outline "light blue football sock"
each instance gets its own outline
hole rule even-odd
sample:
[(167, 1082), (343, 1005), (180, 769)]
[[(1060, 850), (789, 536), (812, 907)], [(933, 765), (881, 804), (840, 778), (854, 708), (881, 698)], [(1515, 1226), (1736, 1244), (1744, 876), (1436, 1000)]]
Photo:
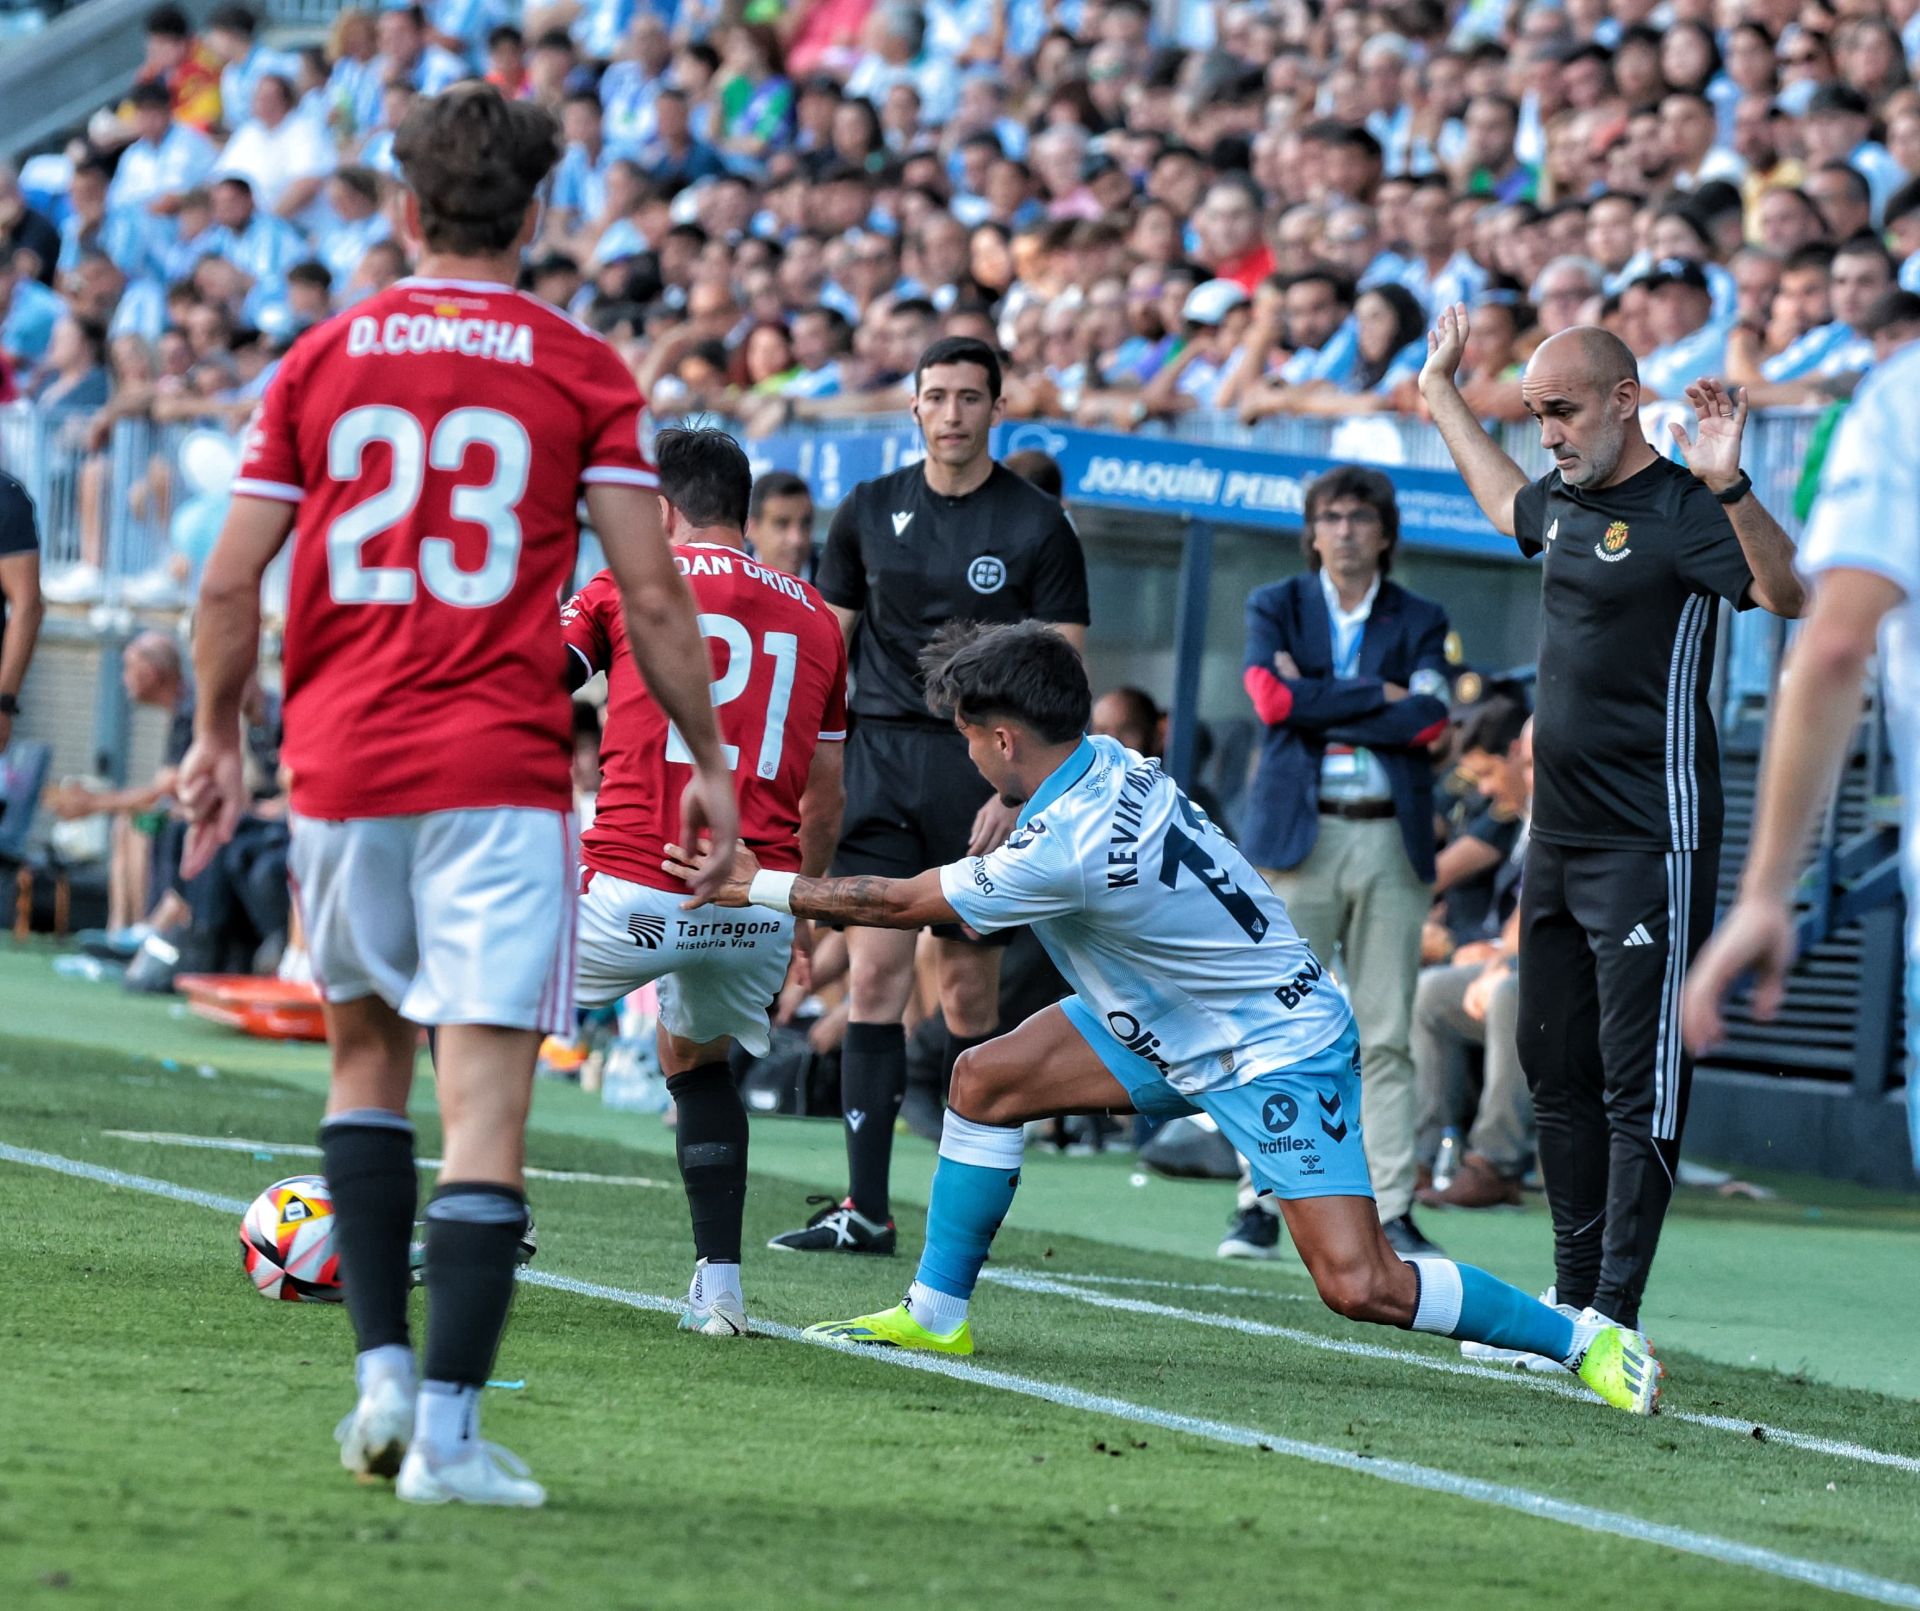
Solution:
[(1418, 1305), (1410, 1329), (1490, 1344), (1567, 1362), (1579, 1353), (1574, 1320), (1477, 1267), (1442, 1258), (1423, 1256), (1408, 1259), (1420, 1282)]
[[(1024, 1149), (1024, 1128), (992, 1126), (968, 1120), (949, 1109), (946, 1114), (928, 1211), (926, 1241), (917, 1272), (917, 1285), (960, 1301), (962, 1318), (993, 1238), (1013, 1203)], [(951, 1305), (942, 1305), (943, 1334), (955, 1324)]]

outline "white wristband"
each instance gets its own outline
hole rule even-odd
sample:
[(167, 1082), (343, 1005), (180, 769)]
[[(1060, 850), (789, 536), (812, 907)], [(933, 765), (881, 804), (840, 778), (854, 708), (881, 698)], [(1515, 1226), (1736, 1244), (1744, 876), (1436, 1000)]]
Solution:
[(790, 892), (796, 880), (796, 874), (762, 870), (754, 875), (749, 885), (748, 898), (751, 904), (791, 915)]

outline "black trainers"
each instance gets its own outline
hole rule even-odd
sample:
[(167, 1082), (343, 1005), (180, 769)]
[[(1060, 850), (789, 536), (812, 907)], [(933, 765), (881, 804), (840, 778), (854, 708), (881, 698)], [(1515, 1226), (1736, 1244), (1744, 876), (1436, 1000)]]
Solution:
[(1415, 1224), (1409, 1212), (1390, 1221), (1383, 1222), (1382, 1228), (1388, 1242), (1395, 1252), (1403, 1257), (1424, 1256), (1441, 1256), (1441, 1250), (1424, 1236)]
[(1274, 1257), (1281, 1240), (1281, 1222), (1279, 1217), (1256, 1204), (1239, 1211), (1231, 1223), (1228, 1233), (1218, 1246), (1217, 1256), (1224, 1259), (1249, 1259), (1264, 1260)]
[(859, 1213), (849, 1199), (837, 1202), (829, 1197), (814, 1195), (808, 1198), (809, 1204), (824, 1203), (830, 1205), (813, 1214), (805, 1227), (773, 1237), (767, 1244), (769, 1248), (786, 1251), (831, 1252), (893, 1256), (896, 1250), (896, 1231), (893, 1221), (876, 1222)]

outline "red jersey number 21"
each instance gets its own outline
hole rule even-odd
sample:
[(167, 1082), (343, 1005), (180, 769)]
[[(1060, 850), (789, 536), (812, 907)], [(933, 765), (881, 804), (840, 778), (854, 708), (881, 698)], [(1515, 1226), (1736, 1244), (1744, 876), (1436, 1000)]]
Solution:
[[(777, 776), (784, 746), (784, 733), (798, 661), (798, 638), (790, 632), (767, 632), (761, 640), (760, 651), (773, 659), (773, 674), (754, 772), (761, 780)], [(704, 613), (697, 618), (702, 637), (717, 639), (727, 647), (727, 662), (722, 675), (710, 683), (710, 698), (716, 713), (745, 694), (753, 677), (755, 646), (750, 631), (732, 616)], [(692, 766), (694, 757), (677, 729), (670, 726), (666, 751), (667, 761)], [(722, 748), (729, 770), (739, 770), (739, 745), (723, 744)]]
[[(336, 421), (328, 437), (328, 472), (336, 482), (358, 481), (369, 446), (386, 444), (392, 457), (388, 484), (331, 521), (326, 534), (331, 596), (337, 604), (404, 605), (414, 601), (418, 579), (437, 600), (461, 608), (486, 608), (503, 602), (513, 590), (523, 538), (517, 508), (527, 488), (532, 453), (526, 429), (512, 415), (480, 407), (461, 407), (444, 415), (428, 440), (420, 422), (408, 410), (388, 405), (366, 405), (349, 410)], [(476, 571), (459, 568), (452, 539), (425, 535), (418, 544), (418, 569), (363, 564), (362, 551), (367, 541), (404, 523), (417, 507), (428, 470), (458, 474), (472, 446), (490, 448), (494, 472), (483, 484), (455, 486), (449, 503), (453, 519), (483, 527), (488, 537), (484, 560)]]

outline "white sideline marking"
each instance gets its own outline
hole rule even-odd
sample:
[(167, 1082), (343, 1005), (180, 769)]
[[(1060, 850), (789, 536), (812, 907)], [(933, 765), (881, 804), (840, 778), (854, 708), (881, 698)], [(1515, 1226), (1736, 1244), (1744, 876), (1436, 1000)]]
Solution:
[[(1090, 1291), (1077, 1283), (1097, 1279), (997, 1269), (990, 1265), (981, 1271), (981, 1280), (1018, 1290), (1066, 1298), (1098, 1308), (1128, 1312), (1295, 1342), (1311, 1348), (1358, 1357), (1382, 1359), (1448, 1374), (1495, 1380), (1596, 1405), (1600, 1401), (1570, 1379), (1456, 1361), (1391, 1346), (1342, 1339), (1236, 1316), (1188, 1309)], [(1920, 1458), (1844, 1441), (1828, 1439), (1739, 1418), (1663, 1409), (1662, 1421), (1679, 1421), (1752, 1438), (1757, 1430), (1764, 1440), (1811, 1452), (1920, 1475)]]
[[(321, 1157), (322, 1149), (315, 1144), (285, 1143), (163, 1132), (152, 1132), (109, 1129), (101, 1132), (105, 1137), (196, 1149), (252, 1153), (265, 1152), (293, 1157)], [(548, 1169), (527, 1165), (523, 1170), (526, 1177), (569, 1183), (590, 1183), (667, 1190), (672, 1183), (643, 1177)], [(422, 1167), (438, 1168), (443, 1160), (436, 1158), (420, 1158), (415, 1161)]]
[[(1233, 1424), (1191, 1416), (978, 1366), (963, 1359), (862, 1346), (813, 1336), (781, 1323), (755, 1320), (752, 1329), (760, 1334), (835, 1350), (876, 1363), (935, 1374), (1055, 1404), (1240, 1447), (1255, 1448), (1413, 1488), (1461, 1498), (1592, 1532), (1660, 1546), (1881, 1604), (1920, 1611), (1920, 1587), (1711, 1535), (1651, 1522), (1411, 1462), (1382, 1459)], [(238, 1199), (0, 1142), (0, 1159), (221, 1211), (243, 1212), (246, 1205)], [(655, 1313), (678, 1313), (683, 1301), (523, 1268), (518, 1277), (524, 1283)]]
[(1236, 1296), (1282, 1302), (1301, 1302), (1318, 1301), (1304, 1294), (1209, 1283), (1197, 1283), (1160, 1279), (1127, 1277), (1082, 1273), (1057, 1272), (1050, 1275), (1050, 1279), (1065, 1283), (1082, 1284), (1093, 1287), (1133, 1287), (1216, 1295)]

